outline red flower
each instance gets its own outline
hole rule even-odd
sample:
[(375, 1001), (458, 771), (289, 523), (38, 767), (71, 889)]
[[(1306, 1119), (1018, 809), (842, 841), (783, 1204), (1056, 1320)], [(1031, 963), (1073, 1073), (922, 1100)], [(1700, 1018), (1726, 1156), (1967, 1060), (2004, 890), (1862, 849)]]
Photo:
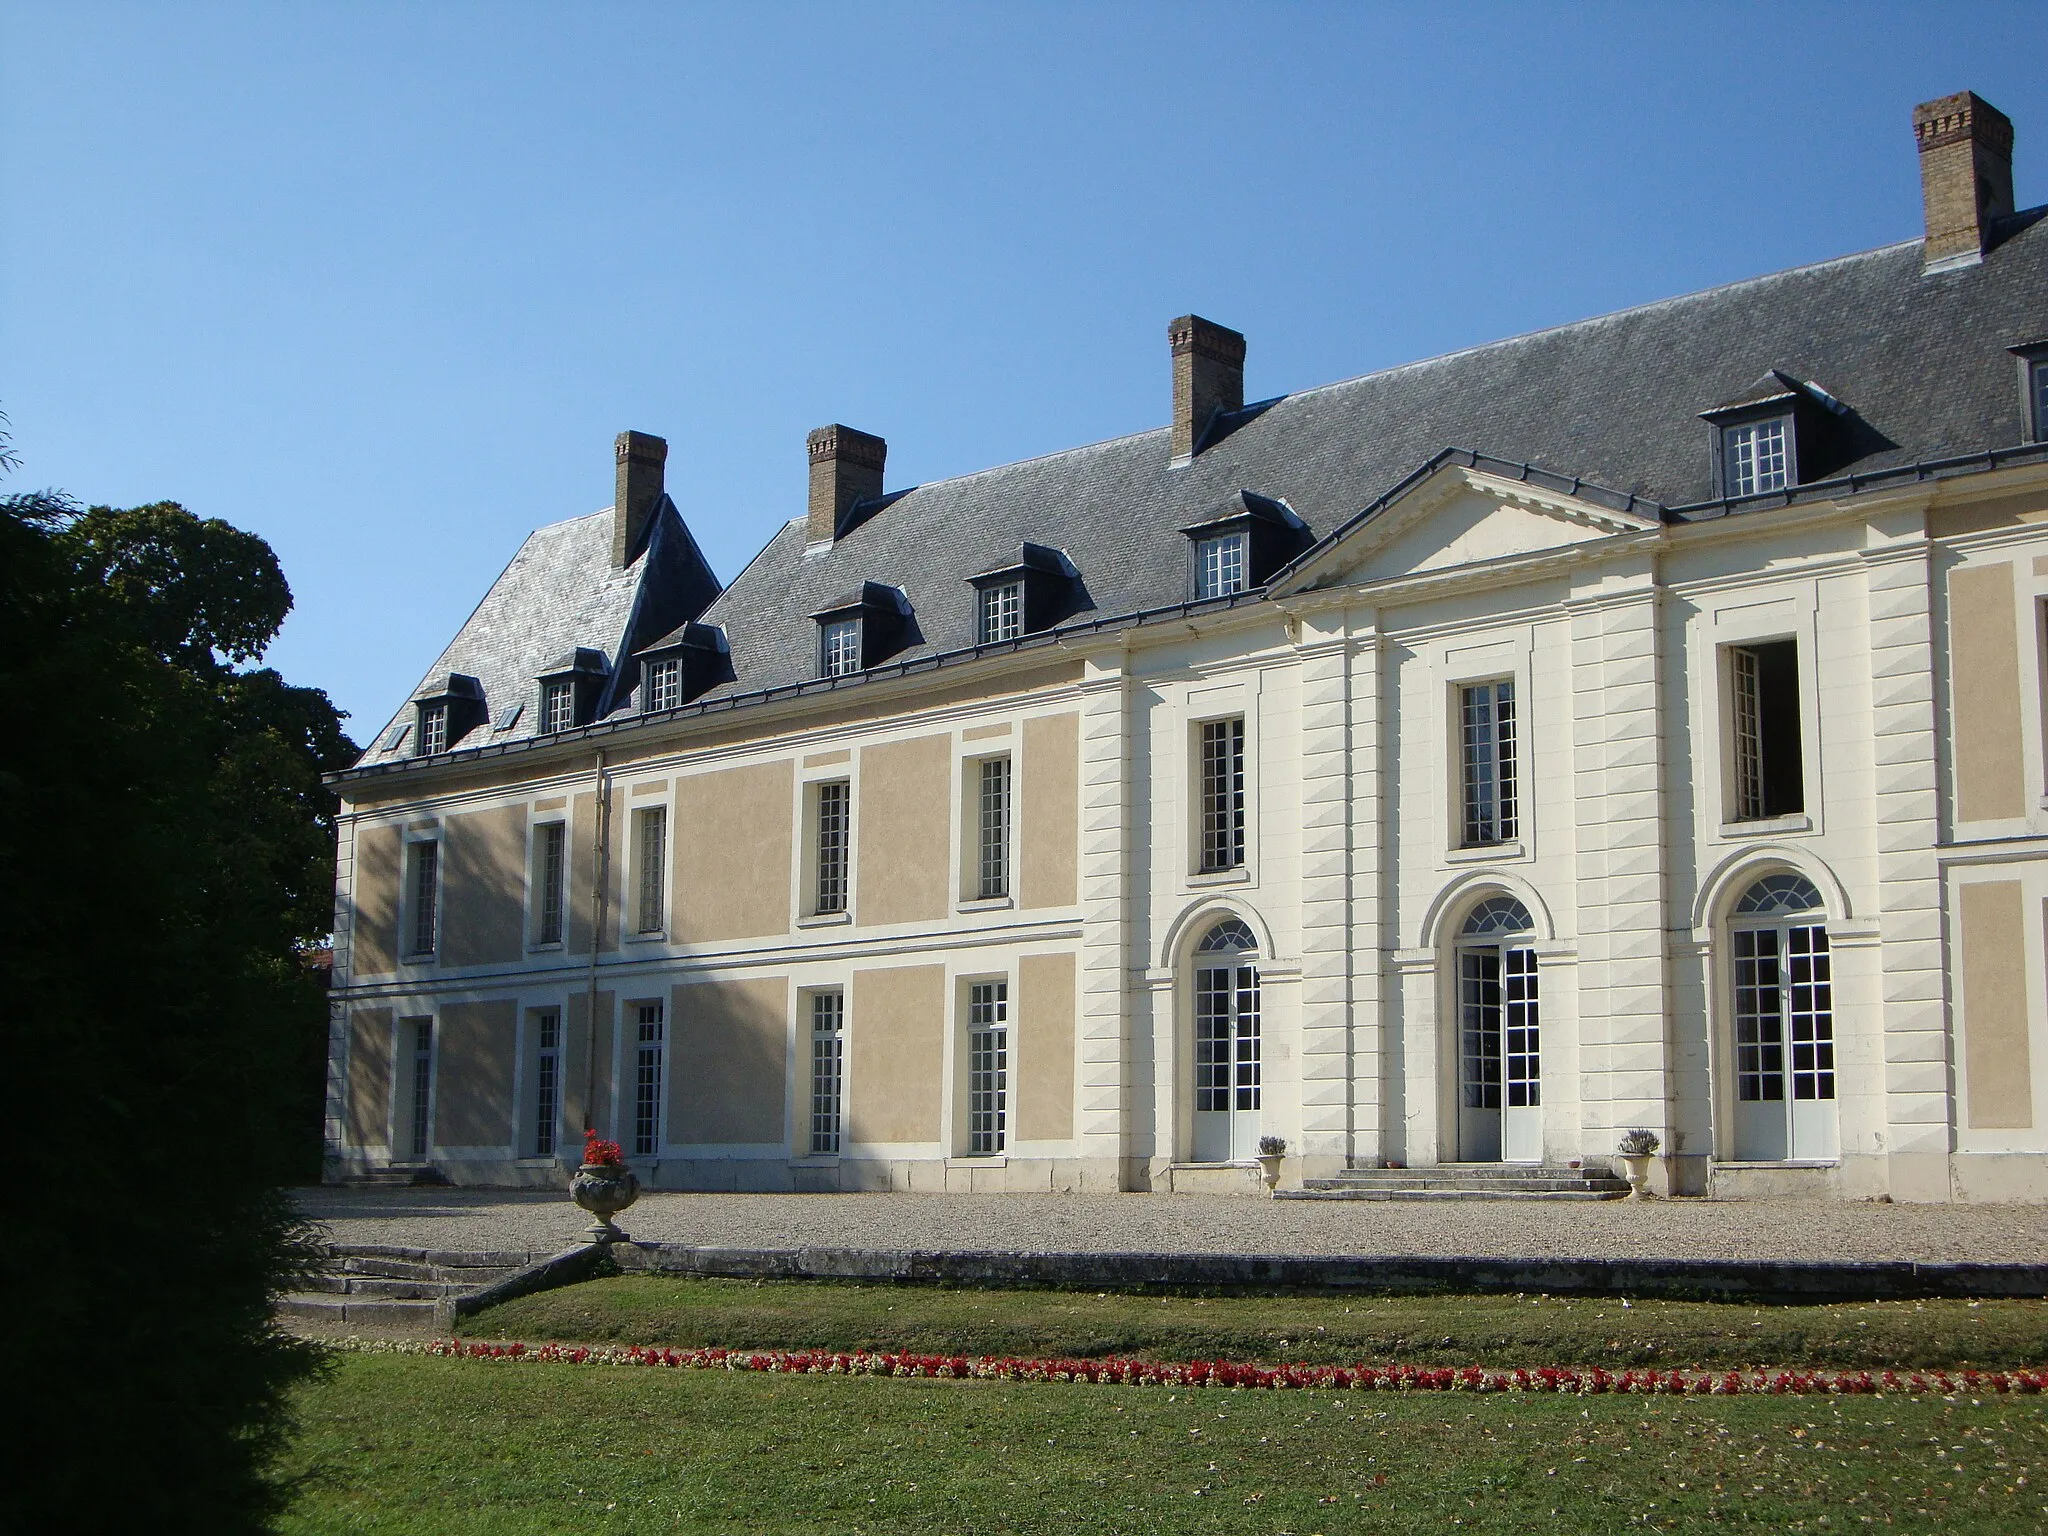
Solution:
[(625, 1163), (622, 1149), (617, 1142), (601, 1139), (593, 1128), (585, 1132), (585, 1146), (583, 1160), (586, 1165), (611, 1166), (621, 1166)]

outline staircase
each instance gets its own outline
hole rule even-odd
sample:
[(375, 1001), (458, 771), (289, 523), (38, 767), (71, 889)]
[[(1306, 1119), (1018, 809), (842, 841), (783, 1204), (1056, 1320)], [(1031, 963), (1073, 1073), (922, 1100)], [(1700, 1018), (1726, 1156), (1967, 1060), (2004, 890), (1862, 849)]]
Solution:
[(1474, 1200), (1571, 1201), (1611, 1200), (1628, 1195), (1629, 1185), (1610, 1170), (1545, 1165), (1488, 1163), (1484, 1164), (1445, 1164), (1417, 1169), (1349, 1168), (1331, 1177), (1305, 1180), (1302, 1188), (1275, 1190), (1275, 1198), (1300, 1200), (1433, 1201)]
[(273, 1310), (279, 1318), (328, 1326), (364, 1324), (434, 1327), (441, 1302), (483, 1287), (546, 1256), (525, 1251), (436, 1250), (373, 1245), (329, 1245), (326, 1269), (312, 1280), (310, 1289), (281, 1297)]

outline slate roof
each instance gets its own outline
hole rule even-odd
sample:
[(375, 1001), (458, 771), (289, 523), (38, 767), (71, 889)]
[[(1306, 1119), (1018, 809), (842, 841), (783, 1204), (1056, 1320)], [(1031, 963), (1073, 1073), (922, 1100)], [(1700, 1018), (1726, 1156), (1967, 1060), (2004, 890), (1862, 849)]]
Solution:
[[(1848, 406), (1855, 448), (1842, 472), (1860, 474), (2009, 447), (2025, 440), (2012, 346), (2048, 337), (2048, 207), (2011, 216), (2005, 237), (1980, 266), (1923, 276), (1919, 240), (1675, 298), (1260, 402), (1218, 422), (1192, 463), (1175, 468), (1166, 427), (893, 493), (856, 512), (830, 549), (807, 557), (804, 519), (786, 524), (725, 591), (692, 616), (725, 629), (733, 676), (704, 697), (746, 694), (814, 679), (818, 672), (816, 612), (868, 581), (902, 588), (914, 612), (898, 662), (973, 644), (973, 575), (1013, 563), (1024, 541), (1060, 549), (1080, 571), (1073, 623), (1169, 606), (1188, 598), (1188, 528), (1223, 514), (1240, 490), (1282, 500), (1321, 539), (1445, 450), (1457, 446), (1642, 497), (1679, 518), (1717, 514), (1707, 411), (1752, 393), (1759, 376), (1775, 368)], [(520, 653), (526, 677), (573, 644), (618, 645), (624, 578), (607, 575), (603, 514), (537, 532), (432, 672), (460, 671), (476, 649), (505, 660), (505, 631), (547, 632)], [(501, 681), (485, 677), (495, 715)], [(518, 681), (518, 667), (500, 666), (496, 679)]]

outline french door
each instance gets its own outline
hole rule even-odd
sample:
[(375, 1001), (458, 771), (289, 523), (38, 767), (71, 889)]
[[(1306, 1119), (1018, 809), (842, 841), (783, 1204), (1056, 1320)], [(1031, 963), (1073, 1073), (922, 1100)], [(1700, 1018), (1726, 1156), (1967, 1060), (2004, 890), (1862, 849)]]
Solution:
[(1261, 1096), (1261, 1051), (1259, 981), (1255, 965), (1242, 962), (1199, 966), (1195, 972), (1193, 1159), (1198, 1162), (1225, 1162), (1249, 1159), (1257, 1153)]
[(1459, 1062), (1458, 1161), (1540, 1163), (1542, 1155), (1541, 1110), (1541, 1047), (1536, 954), (1527, 944), (1466, 946), (1459, 950)]
[(1735, 1097), (1732, 1157), (1741, 1161), (1833, 1160), (1839, 1152), (1830, 955), (1827, 931), (1823, 925), (1794, 923), (1733, 929)]

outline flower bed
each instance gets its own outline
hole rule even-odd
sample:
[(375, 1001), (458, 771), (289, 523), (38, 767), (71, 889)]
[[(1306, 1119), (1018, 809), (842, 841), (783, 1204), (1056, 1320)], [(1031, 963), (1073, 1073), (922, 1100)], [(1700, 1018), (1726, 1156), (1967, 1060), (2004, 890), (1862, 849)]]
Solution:
[(351, 1352), (417, 1354), (489, 1362), (651, 1367), (783, 1373), (1272, 1390), (1293, 1389), (1671, 1395), (1980, 1395), (2048, 1392), (2048, 1368), (2010, 1371), (1724, 1371), (1539, 1367), (1502, 1370), (1476, 1367), (1264, 1365), (1203, 1361), (1167, 1363), (1127, 1359), (1032, 1359), (891, 1353), (745, 1350), (477, 1342), (446, 1338), (425, 1342), (348, 1340), (337, 1346)]

